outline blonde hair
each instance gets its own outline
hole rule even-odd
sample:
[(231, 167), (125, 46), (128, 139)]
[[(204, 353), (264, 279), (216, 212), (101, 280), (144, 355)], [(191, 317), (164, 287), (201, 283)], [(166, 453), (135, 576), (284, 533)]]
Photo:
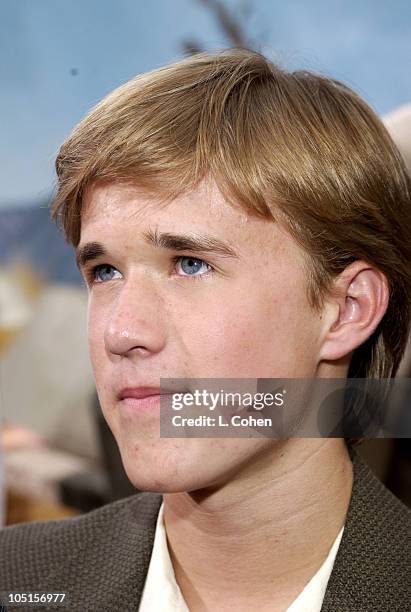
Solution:
[(411, 283), (410, 205), (411, 187), (401, 156), (383, 125), (366, 103), (353, 91), (338, 81), (305, 71), (289, 72), (277, 66), (258, 53), (242, 49), (231, 49), (220, 52), (199, 54), (137, 77), (112, 92), (79, 123), (61, 147), (56, 162), (58, 187), (52, 210), (52, 217), (61, 222), (68, 241), (76, 247), (80, 238), (82, 202), (85, 190), (96, 181), (131, 181), (169, 199), (196, 186), (203, 177), (212, 176), (226, 197), (251, 213), (282, 223), (307, 254), (307, 294), (313, 308), (320, 308), (335, 276), (356, 259), (366, 260), (386, 275), (390, 292), (389, 307), (374, 334), (354, 352), (348, 375), (352, 377), (390, 377), (395, 375), (407, 341), (410, 319)]

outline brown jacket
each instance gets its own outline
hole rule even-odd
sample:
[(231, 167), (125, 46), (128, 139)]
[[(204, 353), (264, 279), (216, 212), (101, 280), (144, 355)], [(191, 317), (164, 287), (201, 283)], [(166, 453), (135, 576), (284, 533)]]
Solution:
[[(75, 612), (137, 612), (151, 555), (157, 516), (162, 499), (160, 494), (141, 493), (74, 519), (27, 524), (9, 527), (0, 531), (0, 591), (66, 593), (69, 600), (68, 610)], [(322, 612), (411, 612), (410, 580), (411, 572), (411, 511), (389, 492), (372, 473), (357, 451), (350, 449), (354, 470), (353, 489), (344, 532), (323, 602)], [(43, 606), (32, 609), (51, 610), (58, 608)], [(31, 610), (24, 606), (10, 610)]]

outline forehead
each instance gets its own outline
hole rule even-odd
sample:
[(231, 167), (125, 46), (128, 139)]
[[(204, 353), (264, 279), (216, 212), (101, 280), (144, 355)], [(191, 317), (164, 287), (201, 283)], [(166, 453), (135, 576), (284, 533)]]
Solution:
[(192, 234), (208, 234), (224, 240), (229, 245), (238, 250), (259, 249), (271, 254), (279, 249), (287, 250), (296, 248), (287, 232), (271, 219), (262, 219), (227, 201), (213, 180), (201, 182), (196, 189), (168, 201), (161, 197), (151, 194), (134, 184), (118, 183), (97, 184), (89, 188), (85, 195), (82, 213), (81, 234), (81, 243), (98, 240), (102, 242), (119, 241), (125, 242), (134, 241), (147, 230)]
[(180, 195), (171, 200), (167, 200), (159, 195), (152, 194), (135, 184), (117, 182), (93, 185), (87, 190), (84, 200), (82, 215), (82, 221), (85, 225), (103, 223), (108, 217), (119, 222), (141, 223), (148, 221), (174, 218), (178, 218), (179, 222), (184, 220), (188, 223), (205, 219), (212, 223), (216, 221), (220, 223), (231, 223), (235, 221), (243, 224), (249, 222), (249, 216), (239, 206), (235, 207), (226, 201), (214, 181), (202, 181), (199, 186), (188, 193)]

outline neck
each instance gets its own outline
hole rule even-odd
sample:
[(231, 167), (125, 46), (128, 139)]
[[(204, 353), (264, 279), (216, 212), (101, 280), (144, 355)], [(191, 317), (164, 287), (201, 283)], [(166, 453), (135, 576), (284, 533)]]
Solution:
[(313, 439), (296, 438), (276, 442), (247, 469), (222, 486), (208, 490), (168, 494), (164, 495), (164, 517), (169, 549), (177, 581), (190, 610), (223, 610), (225, 601), (229, 609), (243, 610), (254, 608), (265, 609), (286, 609), (323, 563), (337, 535), (344, 524), (352, 487), (352, 465), (343, 439)]

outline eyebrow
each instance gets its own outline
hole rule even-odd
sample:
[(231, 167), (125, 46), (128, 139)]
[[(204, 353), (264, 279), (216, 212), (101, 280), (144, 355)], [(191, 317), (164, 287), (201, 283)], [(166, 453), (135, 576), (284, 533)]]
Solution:
[[(223, 241), (212, 236), (206, 235), (193, 235), (177, 234), (166, 232), (161, 233), (156, 230), (149, 230), (143, 233), (143, 237), (147, 244), (160, 248), (177, 251), (189, 251), (193, 253), (212, 253), (226, 257), (235, 258), (239, 257), (235, 250), (229, 245)], [(87, 263), (98, 258), (108, 256), (108, 252), (102, 243), (96, 242), (89, 242), (77, 248), (76, 253), (76, 261), (77, 265), (80, 269)]]
[(165, 232), (161, 233), (156, 230), (149, 230), (142, 235), (147, 243), (153, 246), (178, 251), (189, 251), (199, 253), (213, 253), (227, 257), (238, 258), (238, 255), (233, 248), (223, 241), (212, 236), (206, 235), (188, 235), (176, 234)]
[(81, 269), (88, 262), (104, 256), (108, 255), (108, 252), (102, 244), (98, 242), (90, 242), (80, 246), (76, 250), (76, 262), (79, 269)]

